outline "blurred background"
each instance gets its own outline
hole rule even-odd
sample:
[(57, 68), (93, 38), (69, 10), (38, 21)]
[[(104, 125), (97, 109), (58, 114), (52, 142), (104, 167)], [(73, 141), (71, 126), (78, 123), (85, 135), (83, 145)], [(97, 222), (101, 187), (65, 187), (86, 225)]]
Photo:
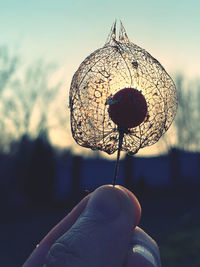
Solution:
[(1, 266), (8, 267), (21, 266), (33, 249), (54, 225), (67, 214), (78, 201), (98, 186), (112, 182), (116, 154), (109, 156), (99, 152), (79, 147), (71, 137), (68, 96), (72, 76), (80, 64), (91, 52), (104, 45), (111, 26), (116, 19), (121, 19), (131, 41), (142, 47), (159, 60), (176, 83), (179, 99), (179, 107), (175, 122), (157, 144), (140, 150), (136, 156), (122, 155), (118, 179), (118, 183), (127, 187), (137, 195), (143, 210), (140, 225), (146, 231), (159, 243), (163, 265), (169, 267), (200, 266), (199, 250), (200, 246), (200, 85), (199, 51), (200, 2), (196, 0), (168, 1), (100, 0), (70, 1), (66, 0), (50, 1), (0, 0), (0, 210), (1, 214), (0, 221), (0, 250)]

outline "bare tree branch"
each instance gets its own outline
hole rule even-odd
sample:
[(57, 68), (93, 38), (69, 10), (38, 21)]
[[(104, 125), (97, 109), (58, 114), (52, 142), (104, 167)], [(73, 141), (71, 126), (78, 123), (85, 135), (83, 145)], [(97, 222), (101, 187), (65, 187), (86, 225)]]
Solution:
[(26, 69), (25, 74), (22, 78), (20, 77), (13, 79), (12, 77), (16, 69), (18, 57), (11, 57), (7, 48), (1, 49), (0, 47), (0, 92), (2, 96), (0, 100), (0, 129), (1, 135), (11, 135), (15, 138), (18, 138), (23, 135), (33, 136), (37, 137), (42, 130), (48, 132), (49, 123), (48, 118), (50, 106), (56, 98), (60, 89), (61, 83), (57, 83), (53, 86), (49, 81), (55, 70), (55, 66), (52, 64), (44, 64), (41, 60), (33, 64)]

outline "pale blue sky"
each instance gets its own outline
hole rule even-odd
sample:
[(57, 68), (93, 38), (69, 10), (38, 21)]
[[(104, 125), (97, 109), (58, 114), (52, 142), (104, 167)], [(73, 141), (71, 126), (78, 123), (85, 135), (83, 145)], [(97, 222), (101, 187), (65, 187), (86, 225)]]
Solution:
[(61, 65), (66, 66), (66, 71), (73, 72), (87, 55), (104, 44), (112, 24), (115, 19), (121, 19), (131, 40), (144, 48), (148, 51), (162, 63), (169, 72), (173, 72), (182, 70), (189, 75), (200, 75), (200, 67), (199, 69), (200, 55), (199, 49), (200, 43), (200, 1), (196, 0), (162, 1), (154, 0), (150, 1), (118, 0), (114, 1), (102, 0), (78, 0), (74, 1), (64, 0), (8, 0), (4, 1), (0, 0), (0, 45), (5, 44), (11, 47), (18, 47), (25, 60), (30, 60), (44, 57), (46, 61), (53, 60), (59, 62)]

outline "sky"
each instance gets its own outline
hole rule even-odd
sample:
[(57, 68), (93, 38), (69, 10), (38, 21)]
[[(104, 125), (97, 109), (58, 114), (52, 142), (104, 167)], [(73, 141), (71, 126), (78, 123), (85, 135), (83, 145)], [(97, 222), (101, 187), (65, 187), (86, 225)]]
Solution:
[(200, 67), (199, 69), (200, 55), (199, 49), (200, 41), (200, 36), (199, 32), (200, 26), (200, 0), (181, 0), (177, 1), (171, 0), (166, 1), (152, 0), (134, 1), (136, 0), (95, 0), (78, 0), (74, 1), (64, 0), (8, 0), (4, 1), (0, 0), (0, 46), (5, 45), (14, 51), (19, 52), (25, 62), (32, 62), (41, 58), (48, 62), (54, 62), (58, 63), (61, 72), (66, 82), (66, 94), (68, 94), (70, 84), (73, 74), (77, 69), (80, 64), (90, 53), (104, 45), (112, 25), (115, 20), (121, 20), (125, 27), (130, 40), (145, 49), (161, 63), (172, 77), (177, 73), (182, 72), (189, 77), (195, 77), (200, 76)]
[(4, 44), (17, 49), (21, 52), (26, 60), (30, 60), (42, 57), (48, 60), (56, 61), (66, 67), (66, 73), (70, 73), (76, 70), (81, 61), (90, 53), (104, 44), (111, 27), (115, 19), (122, 20), (131, 41), (139, 45), (147, 50), (163, 64), (169, 72), (182, 71), (189, 75), (200, 75), (200, 69), (198, 65), (200, 58), (199, 48), (200, 40), (200, 36), (199, 32), (200, 26), (200, 2), (197, 0), (167, 1), (149, 0), (138, 1), (130, 0), (119, 1), (97, 0), (78, 0), (74, 1), (62, 0), (53, 1), (51, 0), (8, 0), (4, 1), (0, 0), (0, 44)]

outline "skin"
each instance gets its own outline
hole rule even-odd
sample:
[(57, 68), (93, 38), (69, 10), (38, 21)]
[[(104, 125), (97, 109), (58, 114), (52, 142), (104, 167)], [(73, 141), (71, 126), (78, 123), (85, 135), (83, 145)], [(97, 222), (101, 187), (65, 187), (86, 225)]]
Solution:
[[(137, 226), (139, 222), (141, 214), (141, 208), (139, 203), (135, 196), (128, 190), (125, 187), (105, 185), (97, 189), (92, 193), (87, 196), (61, 221), (54, 227), (40, 243), (24, 264), (23, 267), (43, 266), (50, 267), (62, 267), (66, 266), (75, 267), (88, 267), (92, 266), (99, 267), (115, 267), (136, 267), (140, 266), (144, 267), (161, 266), (158, 245), (143, 231)], [(138, 245), (143, 246), (148, 253), (138, 253), (137, 249)]]

